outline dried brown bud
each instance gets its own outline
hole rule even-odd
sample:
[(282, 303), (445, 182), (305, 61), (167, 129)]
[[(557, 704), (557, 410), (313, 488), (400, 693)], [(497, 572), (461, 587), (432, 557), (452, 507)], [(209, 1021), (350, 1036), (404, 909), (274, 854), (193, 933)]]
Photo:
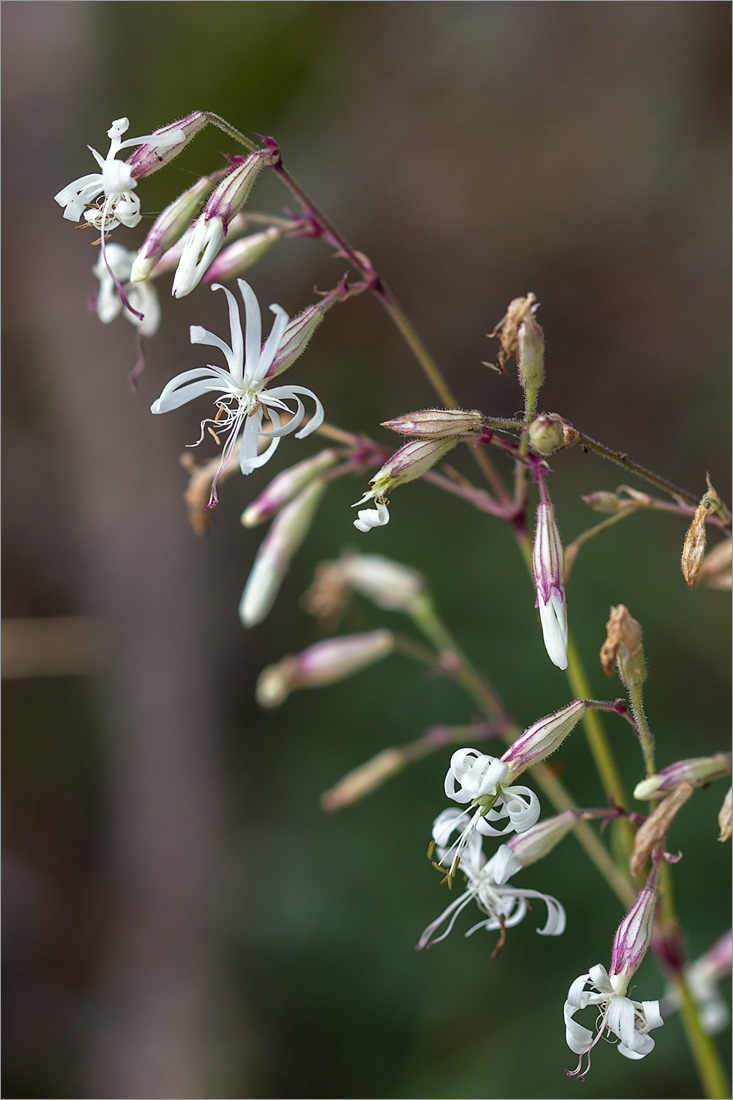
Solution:
[(720, 510), (722, 503), (718, 495), (712, 486), (708, 475), (706, 475), (708, 490), (702, 497), (696, 510), (691, 524), (686, 536), (682, 552), (681, 565), (684, 578), (690, 589), (694, 586), (706, 550), (706, 522), (707, 516)]
[(600, 662), (605, 673), (609, 676), (613, 675), (614, 664), (618, 664), (619, 675), (627, 689), (641, 686), (647, 678), (647, 674), (642, 643), (642, 632), (640, 624), (632, 617), (625, 605), (618, 605), (611, 608), (610, 616), (606, 626), (607, 635), (600, 652)]
[(630, 862), (631, 873), (636, 876), (641, 873), (653, 852), (664, 847), (667, 833), (677, 813), (693, 794), (694, 788), (689, 783), (681, 783), (666, 797), (646, 820), (636, 833), (633, 851)]
[(732, 579), (731, 571), (733, 542), (729, 538), (714, 547), (704, 558), (700, 566), (697, 576), (697, 582), (706, 586), (723, 590), (730, 590)]
[(723, 842), (731, 838), (733, 830), (733, 789), (729, 788), (720, 811), (718, 819), (720, 831), (719, 840)]
[(519, 335), (519, 328), (523, 321), (534, 313), (539, 306), (534, 293), (530, 292), (527, 296), (514, 299), (509, 305), (505, 315), (490, 334), (490, 338), (499, 337), (501, 347), (497, 357), (497, 363), (499, 368), (503, 373), (507, 373), (506, 364), (508, 358), (514, 357), (518, 363), (520, 354)]

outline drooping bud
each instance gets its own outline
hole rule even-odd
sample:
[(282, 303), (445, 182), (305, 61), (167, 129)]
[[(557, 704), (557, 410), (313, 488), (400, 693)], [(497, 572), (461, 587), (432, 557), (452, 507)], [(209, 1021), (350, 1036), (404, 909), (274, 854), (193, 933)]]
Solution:
[(421, 477), (453, 447), (458, 441), (454, 438), (434, 440), (415, 440), (406, 444), (393, 454), (370, 481), (371, 489), (351, 507), (357, 507), (371, 499), (375, 501), (376, 509), (361, 509), (354, 524), (357, 529), (365, 533), (374, 527), (386, 525), (389, 521), (389, 514), (386, 497), (393, 488)]
[(568, 633), (564, 578), (564, 554), (553, 506), (547, 498), (538, 505), (532, 564), (544, 642), (551, 661), (559, 668), (566, 669), (568, 664)]
[[(150, 175), (166, 165), (179, 154), (182, 150), (207, 124), (206, 112), (196, 111), (184, 118), (153, 131), (151, 138), (159, 137), (163, 139), (159, 145), (153, 142), (143, 144), (133, 152), (126, 162), (133, 179), (139, 179)], [(170, 143), (171, 137), (176, 139)]]
[(718, 816), (719, 830), (720, 830), (719, 841), (723, 842), (731, 838), (733, 834), (733, 789), (729, 788)]
[(638, 688), (646, 681), (647, 673), (642, 642), (642, 632), (640, 624), (632, 617), (625, 605), (618, 605), (611, 608), (609, 620), (606, 625), (607, 635), (600, 652), (600, 662), (607, 676), (611, 676), (615, 665), (617, 665), (620, 677), (627, 690)]
[(279, 512), (258, 551), (241, 599), (239, 609), (240, 619), (245, 627), (251, 627), (262, 621), (270, 611), (293, 556), (305, 538), (325, 488), (325, 482), (319, 479), (312, 482), (306, 489)]
[(383, 422), (381, 426), (401, 434), (436, 439), (453, 437), (480, 430), (482, 426), (482, 416), (480, 412), (457, 409), (428, 409), (408, 414)]
[(217, 186), (209, 197), (186, 242), (173, 283), (172, 293), (177, 299), (185, 296), (197, 286), (223, 244), (230, 222), (245, 204), (264, 164), (263, 154), (255, 153), (245, 158), (237, 158), (238, 163)]
[(159, 215), (148, 234), (134, 261), (130, 278), (133, 282), (147, 279), (161, 256), (179, 240), (199, 213), (207, 196), (215, 185), (216, 177), (203, 176), (192, 187), (185, 191)]
[(636, 900), (622, 921), (615, 935), (613, 943), (611, 965), (608, 973), (614, 986), (623, 988), (622, 996), (625, 992), (629, 981), (638, 968), (651, 942), (657, 896), (657, 883), (661, 861), (656, 859), (645, 886), (640, 892)]
[(731, 773), (731, 752), (721, 752), (712, 756), (699, 758), (692, 758), (679, 761), (638, 783), (634, 790), (634, 799), (652, 799), (667, 794), (682, 782), (690, 784), (694, 789)]
[(527, 769), (545, 759), (555, 751), (574, 728), (588, 707), (586, 700), (577, 700), (561, 710), (540, 720), (531, 726), (517, 738), (501, 757), (502, 761), (508, 765), (510, 770), (507, 782), (511, 783)]
[(561, 814), (545, 819), (523, 833), (515, 834), (506, 841), (507, 846), (513, 851), (522, 867), (528, 866), (538, 861), (548, 855), (576, 824), (578, 814), (573, 810), (566, 810)]
[(694, 586), (706, 550), (706, 520), (709, 515), (720, 510), (723, 505), (707, 474), (708, 491), (703, 495), (697, 508), (684, 542), (681, 560), (681, 566), (684, 578), (690, 589)]
[(370, 632), (333, 638), (316, 643), (295, 656), (287, 656), (277, 664), (264, 669), (258, 680), (256, 691), (256, 699), (263, 707), (275, 707), (281, 705), (290, 693), (296, 689), (321, 687), (341, 681), (388, 655), (394, 648), (394, 638), (390, 630), (378, 629)]
[(565, 420), (557, 414), (547, 413), (539, 416), (533, 420), (528, 431), (529, 442), (534, 451), (545, 456), (552, 454), (575, 443), (580, 437), (578, 432)]
[(337, 453), (331, 449), (326, 449), (279, 473), (241, 515), (241, 524), (246, 527), (254, 527), (270, 518), (301, 491), (314, 478), (334, 464), (337, 459)]
[(225, 281), (239, 275), (259, 261), (276, 241), (283, 237), (283, 231), (277, 227), (271, 226), (263, 231), (243, 238), (223, 250), (216, 258), (207, 271), (204, 277), (204, 282)]

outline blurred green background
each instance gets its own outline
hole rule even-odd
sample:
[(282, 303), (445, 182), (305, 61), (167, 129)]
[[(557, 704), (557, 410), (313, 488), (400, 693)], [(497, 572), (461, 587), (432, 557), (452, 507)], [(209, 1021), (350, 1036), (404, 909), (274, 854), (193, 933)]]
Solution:
[[(537, 937), (535, 908), (492, 963), (493, 937), (451, 938), (419, 956), (413, 944), (448, 901), (423, 853), (433, 817), (441, 810), (447, 753), (436, 754), (336, 818), (319, 811), (319, 793), (381, 748), (415, 739), (429, 724), (469, 722), (475, 711), (454, 686), (397, 657), (336, 688), (293, 696), (278, 712), (262, 714), (252, 696), (260, 669), (318, 636), (298, 602), (318, 563), (350, 544), (423, 569), (451, 628), (524, 726), (569, 700), (567, 685), (543, 651), (530, 585), (506, 530), (422, 483), (396, 493), (389, 528), (358, 537), (349, 509), (365, 482), (334, 485), (266, 623), (243, 632), (235, 608), (263, 531), (243, 531), (237, 516), (275, 472), (316, 449), (288, 438), (267, 470), (225, 484), (213, 534), (197, 541), (186, 523), (179, 452), (197, 433), (199, 406), (157, 419), (147, 409), (168, 378), (199, 361), (187, 341), (190, 322), (226, 335), (222, 300), (203, 287), (180, 303), (167, 298), (137, 399), (124, 383), (135, 356), (131, 326), (102, 327), (85, 306), (93, 290), (91, 238), (63, 221), (52, 194), (92, 166), (86, 142), (106, 152), (110, 120), (126, 114), (138, 135), (201, 107), (219, 112), (248, 133), (274, 134), (295, 177), (389, 282), (465, 405), (508, 416), (521, 406), (516, 384), (481, 367), (496, 351), (486, 338), (513, 297), (533, 289), (541, 302), (549, 373), (541, 404), (698, 494), (706, 473), (729, 500), (730, 6), (718, 3), (4, 3), (2, 8), (4, 124), (4, 618), (82, 617), (96, 629), (86, 675), (12, 677), (4, 687), (5, 1097), (650, 1097), (701, 1096), (676, 1015), (664, 1022), (653, 1056), (633, 1064), (601, 1045), (585, 1085), (567, 1080), (562, 1004), (570, 980), (596, 962), (607, 964), (620, 907), (571, 837), (526, 879), (566, 904), (570, 929), (559, 941)], [(569, 588), (570, 620), (598, 697), (618, 694), (596, 663), (610, 604), (624, 601), (643, 625), (650, 674), (646, 700), (660, 765), (727, 747), (730, 654), (728, 596), (685, 587), (678, 568), (685, 521), (653, 513), (631, 517), (581, 550)], [(377, 304), (365, 296), (332, 311), (292, 378), (319, 393), (330, 421), (390, 443), (379, 421), (433, 403), (431, 392)], [(685, 856), (673, 872), (679, 911), (694, 959), (729, 925), (729, 850), (714, 840), (722, 784), (696, 794), (669, 835)], [(318, 242), (294, 241), (272, 251), (250, 274), (259, 298), (297, 312), (344, 273)], [(595, 521), (580, 494), (632, 480), (592, 456), (571, 452), (553, 460), (552, 492), (566, 543)], [(138, 190), (150, 216), (232, 147), (211, 130)], [(579, 732), (556, 760), (579, 802), (598, 805), (602, 795)], [(639, 753), (622, 722), (607, 725), (630, 788), (640, 773)], [(343, 628), (399, 625), (396, 617), (354, 601)], [(251, 208), (278, 213), (290, 198), (270, 179), (258, 184)], [(640, 999), (661, 995), (664, 979), (650, 958), (636, 981)], [(116, 238), (135, 247), (141, 230)]]

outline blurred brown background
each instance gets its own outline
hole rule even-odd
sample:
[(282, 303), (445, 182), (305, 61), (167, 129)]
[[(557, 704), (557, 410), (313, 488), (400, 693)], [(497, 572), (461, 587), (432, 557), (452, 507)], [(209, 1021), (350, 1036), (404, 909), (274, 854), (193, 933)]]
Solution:
[[(372, 752), (416, 737), (429, 723), (473, 717), (456, 691), (397, 660), (339, 688), (290, 700), (278, 714), (261, 716), (252, 699), (259, 669), (316, 637), (297, 602), (317, 562), (356, 542), (348, 509), (362, 483), (334, 488), (269, 620), (246, 633), (235, 606), (262, 533), (241, 530), (237, 514), (274, 473), (315, 448), (287, 439), (269, 469), (225, 485), (213, 535), (197, 541), (186, 524), (178, 454), (197, 433), (199, 406), (156, 419), (147, 410), (168, 377), (199, 362), (187, 341), (190, 322), (226, 335), (221, 302), (203, 287), (180, 303), (163, 296), (163, 321), (136, 399), (124, 381), (135, 355), (130, 325), (101, 326), (86, 304), (93, 290), (91, 238), (63, 220), (52, 194), (93, 166), (86, 143), (106, 152), (110, 120), (127, 114), (133, 136), (205, 107), (250, 133), (274, 134), (295, 177), (389, 282), (465, 405), (511, 416), (521, 404), (516, 385), (479, 365), (495, 353), (486, 336), (516, 294), (537, 293), (549, 351), (542, 405), (700, 494), (706, 472), (729, 499), (730, 189), (730, 5), (718, 3), (84, 3), (8, 2), (2, 4), (4, 129), (4, 618), (52, 619), (63, 628), (41, 676), (15, 675), (5, 686), (5, 1097), (363, 1097), (567, 1096), (561, 1004), (571, 978), (606, 955), (621, 912), (573, 848), (556, 854), (531, 884), (559, 893), (578, 922), (559, 945), (538, 939), (528, 919), (494, 964), (484, 943), (455, 936), (422, 958), (412, 946), (445, 902), (422, 856), (431, 821), (440, 808), (444, 758), (431, 759), (340, 818), (325, 819), (317, 795)], [(643, 623), (651, 672), (648, 703), (661, 765), (727, 744), (728, 610), (720, 593), (686, 591), (677, 566), (685, 526), (672, 516), (639, 516), (583, 551), (573, 579), (574, 625), (600, 696), (615, 692), (594, 664), (609, 604), (623, 600)], [(425, 569), (458, 635), (525, 725), (568, 699), (540, 648), (529, 587), (504, 532), (420, 486), (401, 494), (389, 528), (358, 545)], [(332, 312), (292, 379), (318, 391), (330, 421), (386, 439), (378, 421), (432, 403), (430, 392), (376, 303), (363, 297)], [(712, 845), (718, 787), (700, 795), (674, 842), (694, 854), (676, 870), (691, 956), (705, 950), (728, 922), (728, 854)], [(660, 1035), (657, 1056), (635, 1065), (601, 1050), (584, 1096), (694, 1096), (697, 1086), (674, 1018)], [(296, 312), (344, 272), (316, 242), (293, 242), (273, 251), (250, 275), (260, 300)], [(553, 493), (568, 541), (593, 522), (578, 495), (630, 480), (589, 456), (571, 453), (554, 462)], [(140, 185), (144, 211), (154, 213), (231, 148), (219, 133), (205, 132), (172, 167)], [(566, 757), (568, 784), (583, 803), (600, 797), (586, 760)], [(271, 179), (257, 186), (251, 207), (276, 212), (290, 200)], [(364, 607), (345, 625), (354, 630), (385, 622)], [(638, 766), (634, 745), (618, 747), (629, 777)], [(650, 961), (643, 998), (663, 988)], [(133, 247), (143, 228), (116, 238)]]

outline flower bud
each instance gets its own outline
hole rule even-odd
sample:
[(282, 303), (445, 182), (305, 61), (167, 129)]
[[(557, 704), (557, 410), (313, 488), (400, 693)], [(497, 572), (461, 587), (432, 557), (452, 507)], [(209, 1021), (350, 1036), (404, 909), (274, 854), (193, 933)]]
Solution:
[(369, 666), (392, 652), (395, 643), (391, 631), (380, 629), (370, 632), (334, 638), (319, 642), (307, 648), (295, 657), (288, 656), (277, 664), (268, 667), (260, 675), (256, 690), (257, 701), (264, 707), (277, 707), (284, 701), (290, 692), (296, 689), (320, 687), (338, 682)]
[(216, 258), (206, 273), (203, 281), (207, 282), (227, 280), (239, 275), (260, 260), (274, 243), (282, 237), (283, 233), (278, 227), (272, 226), (261, 232), (243, 238), (223, 250)]
[(542, 455), (549, 455), (576, 442), (580, 434), (566, 421), (557, 414), (548, 413), (541, 415), (534, 419), (529, 428), (528, 435), (530, 444), (535, 451)]
[(694, 787), (700, 787), (731, 772), (731, 752), (721, 752), (708, 757), (686, 759), (677, 762), (638, 783), (634, 790), (634, 799), (650, 799), (659, 797), (668, 793), (680, 783), (685, 782)]
[(279, 512), (258, 551), (241, 599), (239, 609), (240, 619), (245, 627), (251, 627), (262, 621), (270, 611), (293, 556), (305, 538), (325, 488), (325, 481), (316, 480)]
[(582, 497), (584, 503), (594, 510), (601, 513), (611, 515), (626, 510), (631, 506), (631, 502), (620, 497), (618, 494), (602, 490), (593, 492)]
[(126, 163), (131, 172), (133, 180), (148, 176), (166, 165), (179, 154), (182, 150), (207, 124), (206, 112), (196, 111), (184, 118), (153, 131), (151, 137), (162, 139), (159, 145), (151, 142), (141, 145), (131, 154)]
[(265, 376), (269, 379), (283, 373), (302, 355), (314, 333), (329, 309), (342, 298), (343, 291), (341, 286), (327, 295), (320, 301), (308, 307), (288, 323), (272, 364)]
[(613, 983), (614, 976), (618, 981), (613, 985), (623, 985), (624, 993), (630, 979), (638, 968), (651, 942), (657, 894), (657, 884), (660, 863), (658, 859), (654, 864), (645, 886), (640, 892), (636, 900), (622, 921), (615, 935), (613, 943), (611, 965), (608, 973)]
[(417, 601), (425, 592), (425, 579), (419, 572), (378, 555), (350, 554), (341, 561), (344, 579), (351, 589), (371, 600), (378, 606), (384, 609), (401, 611), (411, 613)]
[(518, 367), (520, 384), (524, 390), (536, 394), (544, 382), (544, 356), (545, 344), (543, 331), (533, 313), (529, 313), (518, 327)]
[(335, 785), (321, 796), (320, 804), (324, 811), (333, 812), (341, 809), (364, 797), (405, 767), (405, 753), (392, 748), (383, 750), (370, 760), (350, 772)]
[(568, 833), (576, 823), (577, 815), (574, 810), (567, 810), (560, 814), (544, 820), (535, 825), (524, 833), (512, 835), (506, 842), (507, 846), (513, 851), (522, 867), (528, 866), (545, 857)]
[(567, 652), (568, 644), (567, 610), (564, 580), (564, 554), (552, 504), (544, 499), (538, 506), (532, 565), (544, 642), (548, 654), (552, 662), (561, 669), (567, 668), (568, 662)]
[(231, 221), (244, 205), (264, 164), (262, 153), (256, 153), (244, 158), (236, 158), (238, 163), (219, 183), (209, 197), (185, 244), (174, 280), (172, 293), (177, 299), (185, 296), (196, 287), (221, 248)]
[(647, 673), (642, 643), (642, 632), (640, 624), (632, 617), (625, 605), (618, 605), (611, 608), (610, 616), (606, 625), (607, 635), (600, 652), (600, 662), (607, 676), (612, 676), (614, 664), (618, 666), (619, 675), (627, 690), (641, 687), (647, 677)]
[(391, 456), (370, 482), (373, 488), (369, 495), (378, 500), (398, 486), (420, 478), (455, 446), (456, 442), (454, 438), (435, 440), (416, 440), (407, 443)]
[(509, 776), (506, 782), (511, 783), (526, 769), (543, 760), (554, 752), (573, 729), (588, 707), (586, 700), (577, 700), (559, 711), (540, 720), (523, 732), (502, 755), (502, 761), (510, 767)]
[(336, 452), (331, 449), (325, 449), (317, 454), (300, 462), (276, 475), (265, 489), (247, 508), (241, 515), (241, 524), (246, 527), (253, 527), (270, 518), (303, 489), (315, 477), (334, 464), (338, 458)]
[(383, 422), (381, 426), (401, 434), (436, 439), (457, 436), (482, 429), (482, 416), (480, 412), (457, 409), (429, 409), (408, 414)]
[(177, 242), (188, 228), (201, 209), (207, 196), (215, 184), (215, 178), (204, 176), (195, 183), (192, 187), (185, 191), (159, 215), (148, 234), (134, 261), (130, 278), (133, 282), (147, 279), (161, 256)]

